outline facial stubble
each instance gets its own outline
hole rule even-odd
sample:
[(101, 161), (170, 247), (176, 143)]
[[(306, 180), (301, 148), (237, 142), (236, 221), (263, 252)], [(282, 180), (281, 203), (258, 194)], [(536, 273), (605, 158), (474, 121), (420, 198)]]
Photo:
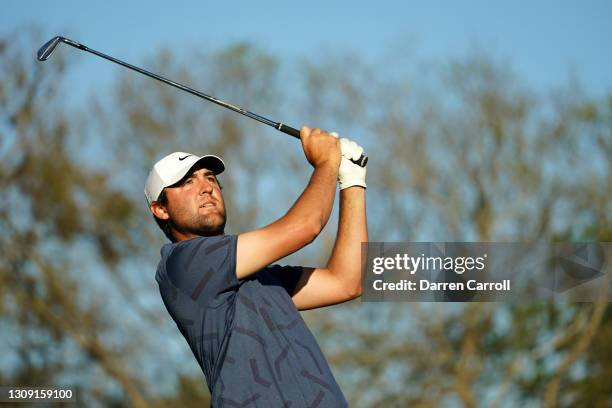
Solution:
[(197, 212), (189, 217), (185, 222), (178, 223), (174, 221), (181, 218), (174, 215), (170, 209), (170, 214), (169, 223), (172, 229), (176, 230), (184, 234), (186, 233), (201, 236), (213, 236), (223, 234), (226, 221), (226, 211), (224, 207), (220, 210), (203, 214), (200, 212), (202, 207), (199, 207)]

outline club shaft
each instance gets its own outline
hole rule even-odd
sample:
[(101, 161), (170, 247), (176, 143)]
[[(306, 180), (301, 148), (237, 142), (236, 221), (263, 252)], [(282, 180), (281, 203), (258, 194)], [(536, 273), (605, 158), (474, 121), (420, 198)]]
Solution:
[[(120, 60), (88, 47), (75, 41), (62, 37), (61, 41), (80, 50), (88, 52), (142, 74), (155, 79), (209, 101), (272, 127), (284, 133), (294, 137), (300, 140), (300, 131), (292, 127), (279, 122), (276, 122), (262, 116), (246, 110), (238, 106), (233, 105), (209, 95), (173, 81), (169, 79)], [(368, 158), (362, 154), (358, 160), (351, 160), (362, 167), (366, 165)]]
[(237, 106), (225, 102), (214, 97), (198, 91), (186, 86), (173, 81), (169, 79), (120, 60), (90, 48), (75, 41), (63, 38), (63, 42), (81, 50), (88, 52), (118, 64), (145, 75), (163, 82), (174, 87), (182, 90), (234, 111), (278, 129), (280, 123), (278, 123)]

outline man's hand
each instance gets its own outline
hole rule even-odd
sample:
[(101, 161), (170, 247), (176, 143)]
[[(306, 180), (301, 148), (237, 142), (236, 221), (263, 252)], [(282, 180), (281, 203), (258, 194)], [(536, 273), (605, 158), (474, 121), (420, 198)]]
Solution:
[(340, 141), (341, 147), (342, 158), (340, 166), (338, 179), (340, 187), (340, 190), (354, 186), (359, 186), (366, 188), (365, 178), (366, 176), (366, 167), (361, 167), (351, 161), (351, 159), (356, 160), (363, 154), (363, 148), (356, 143), (343, 137)]
[(300, 136), (305, 155), (310, 164), (316, 168), (329, 163), (337, 169), (341, 160), (341, 156), (340, 143), (337, 138), (324, 131), (317, 128), (311, 129), (307, 127), (303, 127), (300, 132)]

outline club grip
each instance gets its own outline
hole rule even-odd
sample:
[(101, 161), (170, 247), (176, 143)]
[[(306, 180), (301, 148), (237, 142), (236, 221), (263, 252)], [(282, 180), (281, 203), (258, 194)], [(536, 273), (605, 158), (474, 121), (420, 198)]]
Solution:
[[(279, 123), (277, 129), (278, 130), (289, 135), (299, 139), (300, 137), (300, 131), (292, 127)], [(357, 160), (353, 160), (351, 159), (352, 162), (360, 166), (361, 167), (365, 167), (368, 161), (368, 157), (362, 154)]]

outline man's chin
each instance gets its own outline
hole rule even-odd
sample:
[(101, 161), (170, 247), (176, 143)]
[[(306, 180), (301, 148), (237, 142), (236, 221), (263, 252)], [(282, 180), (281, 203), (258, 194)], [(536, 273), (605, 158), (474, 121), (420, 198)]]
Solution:
[(209, 215), (204, 221), (197, 229), (197, 235), (208, 236), (220, 235), (224, 233), (224, 229), (226, 222), (226, 218), (220, 215)]

